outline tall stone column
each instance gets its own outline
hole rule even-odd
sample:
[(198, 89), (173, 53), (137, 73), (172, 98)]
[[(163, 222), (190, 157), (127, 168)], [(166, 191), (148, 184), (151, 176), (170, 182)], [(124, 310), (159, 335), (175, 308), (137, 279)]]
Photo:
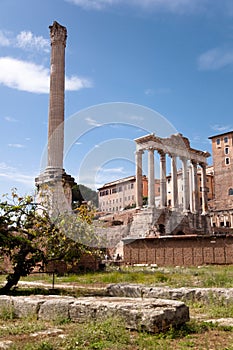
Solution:
[(165, 208), (167, 205), (167, 191), (166, 174), (166, 155), (163, 151), (159, 152), (160, 156), (160, 206), (161, 208)]
[(152, 208), (155, 206), (155, 185), (154, 166), (154, 149), (150, 148), (148, 151), (148, 206)]
[(192, 195), (193, 199), (193, 211), (196, 215), (197, 214), (199, 210), (199, 206), (198, 189), (198, 185), (197, 168), (197, 163), (193, 160), (190, 162), (192, 163), (192, 167), (193, 183), (193, 197)]
[(176, 155), (172, 154), (171, 157), (171, 168), (172, 192), (172, 208), (173, 210), (177, 209), (178, 205), (178, 193), (177, 176), (177, 160)]
[(193, 197), (193, 167), (191, 164), (189, 167), (189, 198), (190, 208), (190, 212), (192, 213), (194, 212)]
[(183, 187), (183, 211), (187, 213), (188, 212), (189, 202), (189, 195), (188, 180), (187, 163), (187, 159), (182, 157), (181, 156), (182, 165), (182, 169)]
[(206, 215), (208, 212), (208, 201), (207, 194), (206, 177), (206, 164), (204, 163), (200, 163), (201, 169), (201, 181), (202, 199), (202, 215)]
[(48, 154), (47, 167), (62, 172), (63, 166), (64, 135), (64, 102), (65, 80), (65, 52), (67, 33), (66, 28), (55, 22), (50, 26), (51, 52), (51, 60), (50, 83), (49, 117), (48, 140)]
[(43, 204), (43, 206), (47, 208), (50, 214), (55, 216), (65, 212), (71, 212), (72, 208), (72, 188), (75, 184), (74, 180), (71, 176), (66, 174), (63, 168), (64, 134), (64, 108), (65, 74), (65, 52), (67, 33), (67, 29), (56, 22), (54, 22), (50, 29), (51, 48), (50, 87), (49, 112), (48, 119), (48, 137), (47, 160), (47, 165), (45, 170), (35, 180), (38, 191), (37, 201)]
[(143, 151), (141, 150), (137, 151), (136, 152), (136, 206), (137, 208), (141, 208), (143, 203), (142, 183), (142, 157)]

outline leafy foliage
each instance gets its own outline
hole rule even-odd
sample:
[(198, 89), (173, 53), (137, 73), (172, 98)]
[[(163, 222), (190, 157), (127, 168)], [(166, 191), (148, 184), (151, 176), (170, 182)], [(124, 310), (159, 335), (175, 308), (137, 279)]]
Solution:
[[(34, 202), (34, 198), (30, 196), (20, 197), (13, 189), (11, 201), (7, 200), (0, 202), (0, 252), (1, 256), (8, 258), (12, 266), (12, 272), (8, 273), (6, 285), (0, 289), (0, 293), (7, 293), (15, 284), (16, 286), (21, 276), (26, 276), (32, 272), (36, 265), (42, 268), (50, 262), (60, 260), (71, 262), (80, 258), (84, 252), (92, 253), (88, 247), (91, 241), (94, 245), (93, 239), (94, 235), (90, 225), (91, 221), (90, 217), (85, 213), (83, 215), (73, 215), (63, 214), (56, 218), (50, 218), (46, 210)], [(85, 220), (86, 215), (88, 219)]]
[(85, 186), (86, 185), (78, 184), (80, 185), (75, 185), (72, 190), (72, 197), (74, 204), (75, 202), (75, 207), (77, 207), (81, 205), (83, 201), (87, 202), (91, 202), (95, 207), (98, 207), (98, 196), (97, 192)]

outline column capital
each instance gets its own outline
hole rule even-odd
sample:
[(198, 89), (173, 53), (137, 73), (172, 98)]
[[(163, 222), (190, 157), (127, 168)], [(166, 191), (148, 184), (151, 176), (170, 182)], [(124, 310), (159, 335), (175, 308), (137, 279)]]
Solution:
[(161, 156), (165, 156), (166, 154), (166, 152), (165, 151), (161, 149), (157, 149), (157, 151), (160, 155)]
[(51, 45), (55, 44), (56, 43), (60, 43), (66, 46), (67, 32), (67, 31), (66, 27), (63, 26), (58, 23), (59, 22), (54, 21), (53, 24), (54, 25), (49, 26), (50, 32)]
[(133, 153), (137, 154), (135, 155), (144, 154), (144, 150), (138, 149), (140, 150), (137, 150)]
[(197, 166), (197, 161), (193, 159), (191, 159), (191, 164), (195, 166)]
[(206, 168), (207, 167), (207, 163), (205, 162), (199, 162), (199, 164), (202, 168)]

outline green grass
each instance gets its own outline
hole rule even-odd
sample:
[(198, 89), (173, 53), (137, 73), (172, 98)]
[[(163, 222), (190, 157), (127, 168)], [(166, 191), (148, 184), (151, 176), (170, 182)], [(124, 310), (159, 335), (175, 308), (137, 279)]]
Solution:
[[(159, 268), (155, 269), (145, 268), (123, 267), (119, 270), (110, 267), (106, 272), (85, 273), (73, 275), (73, 274), (62, 276), (55, 276), (55, 286), (60, 283), (71, 283), (77, 285), (92, 285), (96, 284), (104, 286), (113, 283), (135, 283), (159, 286), (182, 287), (215, 287), (228, 288), (233, 287), (233, 266), (217, 266), (210, 265), (198, 268), (196, 267), (185, 268), (181, 267)], [(24, 281), (46, 283), (52, 285), (52, 275), (44, 274), (33, 274), (20, 280)], [(4, 282), (6, 276), (0, 275), (0, 282)]]
[[(95, 322), (91, 321), (84, 324), (64, 324), (59, 327), (63, 333), (63, 337), (48, 335), (38, 336), (37, 338), (31, 337), (29, 333), (21, 333), (22, 329), (21, 327), (13, 338), (11, 332), (4, 338), (13, 340), (13, 345), (9, 350), (103, 350), (162, 350), (191, 349), (189, 348), (199, 349), (232, 350), (232, 333), (228, 330), (223, 331), (217, 326), (207, 324), (203, 322), (189, 322), (185, 325), (177, 329), (172, 327), (166, 333), (154, 334), (150, 334), (143, 332), (133, 332), (126, 329), (124, 321), (119, 318), (109, 318), (108, 320)], [(19, 327), (19, 323), (12, 320), (8, 320), (6, 325), (8, 329), (15, 323), (15, 327)], [(51, 322), (43, 325), (42, 329), (51, 328), (57, 325)], [(219, 345), (217, 348), (215, 339), (216, 335), (218, 338)], [(5, 339), (0, 335), (0, 341)], [(39, 321), (34, 321), (35, 324)]]

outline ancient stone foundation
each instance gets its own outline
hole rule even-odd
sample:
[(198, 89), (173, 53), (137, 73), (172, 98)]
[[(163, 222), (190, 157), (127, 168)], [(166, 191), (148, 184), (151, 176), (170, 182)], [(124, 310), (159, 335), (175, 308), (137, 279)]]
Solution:
[(4, 309), (9, 309), (14, 312), (15, 316), (21, 318), (29, 316), (33, 316), (43, 320), (69, 319), (72, 321), (81, 323), (90, 320), (103, 320), (109, 317), (118, 316), (124, 319), (127, 328), (133, 330), (142, 330), (154, 333), (167, 330), (172, 326), (177, 326), (189, 321), (189, 309), (183, 302), (160, 299), (129, 298), (109, 297), (82, 297), (77, 299), (72, 297), (47, 296), (14, 297), (6, 296), (0, 296), (0, 311)]

